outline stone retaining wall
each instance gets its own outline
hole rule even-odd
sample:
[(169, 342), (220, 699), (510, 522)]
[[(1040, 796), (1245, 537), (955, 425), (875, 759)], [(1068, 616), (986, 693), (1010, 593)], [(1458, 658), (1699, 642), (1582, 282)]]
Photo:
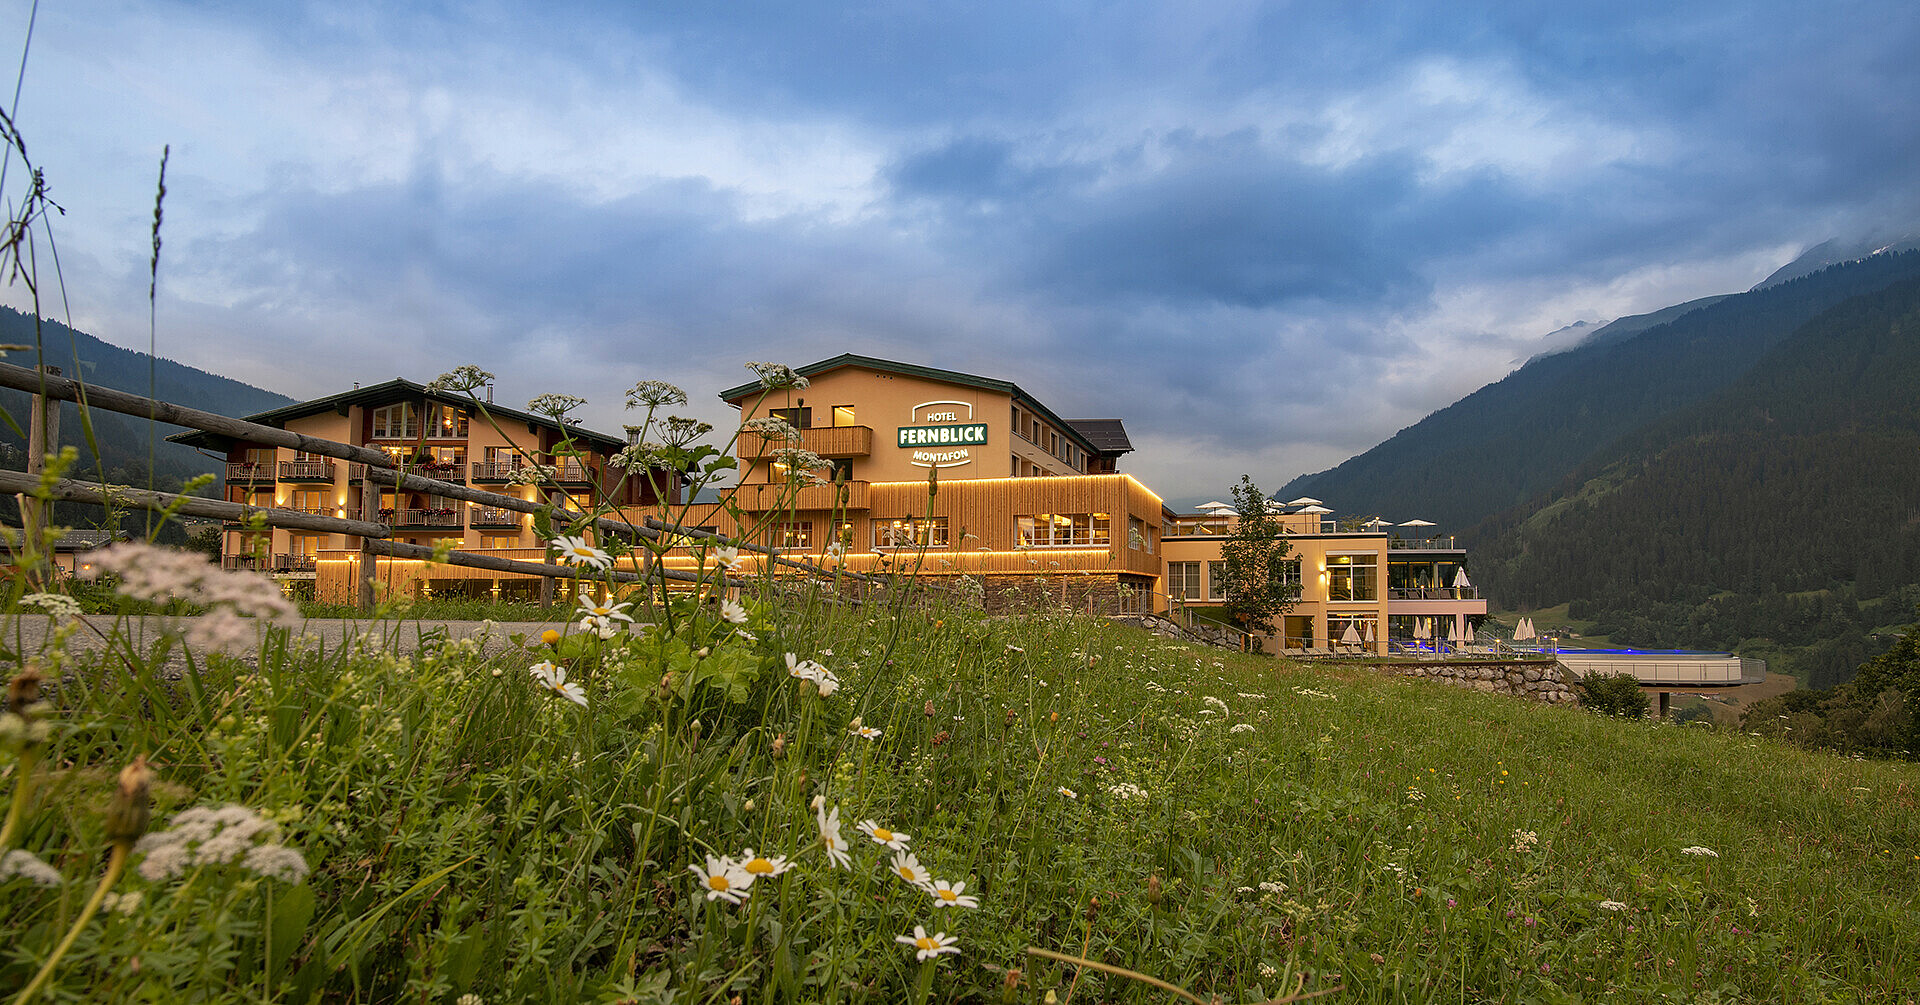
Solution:
[(1377, 668), (1398, 675), (1434, 680), (1446, 684), (1526, 698), (1549, 704), (1569, 704), (1577, 702), (1579, 696), (1557, 663), (1546, 661), (1490, 661), (1481, 663), (1385, 664)]
[(1214, 627), (1198, 620), (1191, 627), (1183, 626), (1163, 616), (1155, 614), (1139, 614), (1135, 615), (1112, 615), (1108, 618), (1114, 622), (1143, 628), (1157, 635), (1225, 648), (1239, 650), (1242, 644), (1242, 635), (1230, 629)]

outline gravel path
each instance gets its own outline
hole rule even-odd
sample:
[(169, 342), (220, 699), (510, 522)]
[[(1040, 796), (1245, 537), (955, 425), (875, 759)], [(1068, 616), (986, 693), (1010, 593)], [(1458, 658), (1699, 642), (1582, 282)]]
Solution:
[[(454, 639), (478, 636), (486, 622), (433, 620), (371, 621), (337, 618), (305, 619), (299, 632), (318, 637), (328, 653), (351, 641), (364, 638), (380, 646), (394, 645), (406, 652), (418, 647), (421, 636), (443, 629)], [(183, 621), (191, 619), (167, 619), (146, 616), (120, 619), (96, 615), (83, 619), (98, 632), (83, 629), (72, 637), (71, 645), (95, 650), (103, 645), (102, 633), (111, 634), (116, 627), (132, 633), (135, 640), (143, 644), (156, 637), (168, 620)], [(38, 651), (47, 637), (53, 622), (49, 617), (30, 615), (0, 623), (6, 646), (29, 654)], [(510, 647), (508, 636), (519, 632), (536, 639), (545, 629), (567, 630), (569, 622), (494, 622), (482, 652), (492, 655)]]

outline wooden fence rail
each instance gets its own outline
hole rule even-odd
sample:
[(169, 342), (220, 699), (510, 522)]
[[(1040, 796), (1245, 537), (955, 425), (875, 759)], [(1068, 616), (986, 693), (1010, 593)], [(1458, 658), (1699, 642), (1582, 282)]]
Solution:
[[(442, 554), (435, 548), (392, 541), (393, 527), (376, 520), (378, 493), (363, 491), (363, 519), (357, 520), (114, 485), (59, 479), (48, 488), (52, 499), (155, 511), (171, 508), (182, 514), (239, 522), (254, 521), (270, 527), (337, 533), (361, 539), (361, 608), (372, 608), (371, 570), (373, 556), (442, 561), (446, 564), (540, 577), (547, 585), (557, 578), (622, 582), (666, 581), (695, 583), (709, 581), (697, 574), (664, 568), (649, 551), (643, 554), (641, 571), (601, 572), (574, 566), (530, 562), (455, 550)], [(362, 485), (391, 485), (521, 513), (538, 513), (553, 507), (560, 516), (567, 515), (553, 500), (537, 502), (397, 470), (394, 458), (382, 450), (337, 442), (72, 380), (51, 373), (0, 363), (0, 386), (34, 394), (36, 411), (51, 401), (72, 401), (84, 408), (95, 408), (365, 465)], [(650, 541), (719, 538), (713, 534), (648, 517), (642, 524), (599, 516), (592, 523), (597, 531)], [(738, 542), (738, 549), (767, 556), (767, 562), (825, 578), (839, 577), (885, 587), (893, 582), (888, 577), (833, 570), (783, 557), (778, 549)], [(34, 473), (0, 470), (0, 492), (38, 493), (42, 479)], [(746, 582), (723, 574), (716, 578), (725, 586), (742, 586)]]

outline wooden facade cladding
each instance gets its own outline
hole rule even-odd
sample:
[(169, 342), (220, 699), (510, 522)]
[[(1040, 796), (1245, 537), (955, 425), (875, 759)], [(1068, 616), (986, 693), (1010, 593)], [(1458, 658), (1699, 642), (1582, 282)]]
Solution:
[(769, 459), (779, 450), (790, 446), (812, 451), (826, 458), (845, 458), (870, 456), (873, 449), (874, 430), (871, 426), (856, 426), (817, 427), (801, 430), (802, 438), (797, 444), (783, 440), (771, 439), (752, 433), (742, 433), (736, 445), (738, 456), (748, 459)]
[(836, 497), (842, 486), (831, 484), (806, 485), (795, 489), (781, 483), (750, 483), (741, 486), (735, 501), (744, 512), (764, 512), (775, 509), (787, 509), (799, 512), (822, 512), (841, 509), (853, 512), (866, 511), (869, 507), (870, 483), (863, 481), (845, 482), (846, 497), (843, 503)]

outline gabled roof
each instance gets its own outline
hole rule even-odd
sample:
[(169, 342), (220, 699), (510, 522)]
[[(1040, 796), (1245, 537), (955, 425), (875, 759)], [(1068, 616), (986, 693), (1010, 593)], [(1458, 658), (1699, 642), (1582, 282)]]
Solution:
[(1115, 457), (1134, 450), (1120, 418), (1108, 419), (1072, 419), (1066, 420), (1073, 428), (1095, 446), (1095, 452), (1105, 456)]
[[(850, 366), (864, 368), (1008, 394), (1025, 407), (1039, 414), (1092, 454), (1103, 452), (1068, 420), (1064, 419), (1012, 382), (988, 377), (849, 353), (802, 366), (793, 368), (797, 375), (808, 377)], [(763, 388), (756, 380), (721, 391), (719, 397), (736, 407)]]
[[(344, 412), (351, 406), (378, 406), (406, 401), (426, 400), (471, 411), (483, 408), (493, 416), (559, 432), (563, 427), (548, 417), (491, 403), (476, 404), (466, 396), (431, 390), (424, 385), (396, 377), (390, 381), (301, 402), (244, 417), (245, 421), (283, 428), (287, 422), (328, 411)], [(232, 438), (201, 431), (190, 431), (167, 436), (168, 441), (212, 449), (222, 448)], [(571, 435), (607, 450), (618, 450), (627, 444), (624, 438), (569, 425), (564, 430)]]

